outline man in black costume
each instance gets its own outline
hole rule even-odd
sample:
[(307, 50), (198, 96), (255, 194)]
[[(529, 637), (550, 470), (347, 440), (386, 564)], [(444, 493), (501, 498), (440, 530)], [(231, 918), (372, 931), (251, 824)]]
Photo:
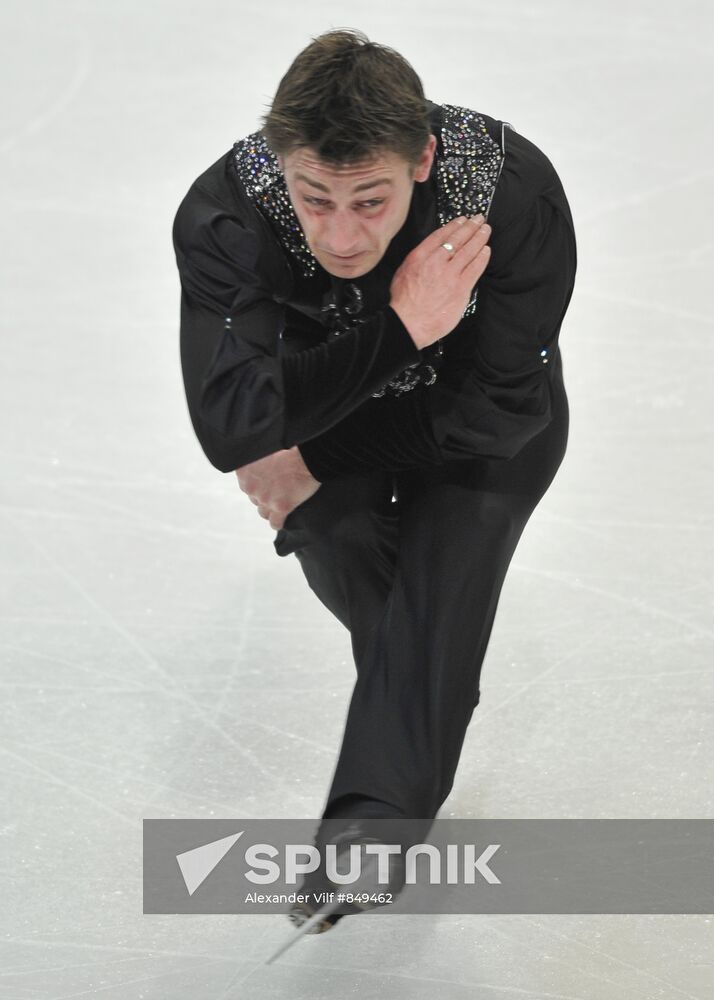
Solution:
[(207, 458), (222, 472), (236, 471), (240, 485), (274, 529), (277, 555), (295, 554), (316, 597), (349, 629), (357, 672), (342, 744), (322, 818), (435, 817), (452, 786), (465, 734), (480, 695), (480, 672), (507, 568), (524, 527), (561, 464), (568, 438), (568, 408), (558, 336), (575, 285), (576, 245), (571, 212), (559, 178), (545, 154), (508, 124), (465, 107), (428, 102), (414, 69), (396, 52), (368, 41), (361, 32), (333, 31), (319, 37), (301, 52), (283, 78), (262, 130), (245, 137), (195, 180), (178, 209), (172, 233), (181, 282), (181, 360), (190, 418)]

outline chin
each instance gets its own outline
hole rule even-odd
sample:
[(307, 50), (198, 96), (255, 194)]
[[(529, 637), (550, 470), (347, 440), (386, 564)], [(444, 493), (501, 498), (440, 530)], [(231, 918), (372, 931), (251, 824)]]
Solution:
[(375, 259), (373, 254), (365, 254), (352, 263), (345, 261), (342, 266), (332, 258), (331, 258), (323, 264), (324, 268), (331, 274), (337, 277), (347, 280), (361, 277), (373, 270), (379, 261)]

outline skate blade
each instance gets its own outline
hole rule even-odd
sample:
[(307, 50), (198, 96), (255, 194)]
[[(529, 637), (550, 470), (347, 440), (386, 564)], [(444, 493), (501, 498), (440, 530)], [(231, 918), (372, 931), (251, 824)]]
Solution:
[(317, 911), (286, 941), (267, 959), (265, 964), (270, 964), (306, 934), (322, 920), (333, 912), (342, 904), (337, 900), (334, 901)]

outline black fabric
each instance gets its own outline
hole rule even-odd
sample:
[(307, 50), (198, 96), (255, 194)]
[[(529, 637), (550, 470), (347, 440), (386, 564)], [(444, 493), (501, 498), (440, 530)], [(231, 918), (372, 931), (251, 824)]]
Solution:
[(326, 483), (289, 515), (273, 542), (278, 556), (296, 555), (309, 586), (322, 603), (349, 631), (357, 674), (339, 754), (324, 809), (323, 816), (401, 816), (433, 819), (452, 787), (467, 728), (481, 696), (481, 672), (507, 569), (529, 517), (548, 488), (566, 453), (569, 428), (569, 407), (562, 380), (557, 380), (550, 402), (551, 419), (546, 429), (531, 439), (512, 460), (447, 461), (437, 468), (352, 475)]
[[(485, 456), (508, 460), (549, 424), (552, 381), (556, 378), (559, 330), (575, 284), (576, 248), (572, 217), (560, 180), (548, 158), (529, 140), (508, 128), (504, 166), (489, 215), (492, 257), (478, 285), (477, 309), (442, 340), (443, 354), (436, 381), (396, 396), (373, 396), (387, 380), (423, 357), (389, 303), (390, 280), (406, 254), (437, 226), (435, 163), (428, 181), (415, 184), (408, 218), (376, 269), (354, 282), (366, 292), (368, 322), (329, 342), (320, 310), (326, 295), (344, 283), (319, 267), (315, 278), (300, 281), (285, 251), (239, 184), (228, 152), (191, 184), (174, 218), (173, 239), (181, 285), (181, 361), (189, 413), (200, 444), (212, 465), (224, 472), (297, 444), (308, 468), (320, 482), (375, 468), (390, 471), (437, 466), (448, 460)], [(499, 123), (485, 116), (495, 136)]]

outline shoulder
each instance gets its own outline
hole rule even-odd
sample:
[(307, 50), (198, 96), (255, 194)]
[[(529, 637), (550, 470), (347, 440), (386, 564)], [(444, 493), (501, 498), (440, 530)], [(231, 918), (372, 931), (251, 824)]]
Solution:
[(256, 231), (251, 222), (249, 209), (231, 188), (228, 175), (229, 152), (215, 162), (194, 180), (181, 200), (173, 220), (172, 233), (175, 250), (179, 257), (192, 258), (197, 255), (214, 253), (220, 255), (254, 258), (256, 251)]
[(280, 251), (255, 206), (247, 195), (235, 171), (234, 149), (232, 148), (212, 164), (193, 181), (180, 202), (173, 220), (172, 237), (178, 263), (203, 262), (233, 278), (261, 285), (278, 296), (285, 292), (284, 282), (289, 279), (289, 270)]
[(546, 154), (535, 142), (518, 131), (512, 124), (471, 108), (447, 103), (439, 104), (428, 101), (431, 126), (437, 137), (437, 148), (433, 170), (437, 184), (441, 224), (457, 214), (488, 213), (490, 224), (503, 228), (529, 210), (537, 198), (549, 189), (557, 178), (553, 165)]
[(174, 217), (172, 229), (174, 241), (181, 250), (187, 250), (196, 245), (200, 246), (206, 235), (206, 231), (219, 219), (235, 217), (239, 221), (241, 216), (240, 207), (235, 204), (226, 181), (226, 165), (229, 154), (227, 152), (200, 174), (190, 185), (180, 202)]
[(562, 191), (562, 185), (552, 162), (546, 153), (531, 139), (519, 132), (512, 124), (483, 115), (490, 133), (500, 141), (502, 132), (505, 152), (501, 174), (495, 190), (489, 220), (494, 229), (504, 229), (532, 211), (539, 198), (550, 195), (555, 191)]

